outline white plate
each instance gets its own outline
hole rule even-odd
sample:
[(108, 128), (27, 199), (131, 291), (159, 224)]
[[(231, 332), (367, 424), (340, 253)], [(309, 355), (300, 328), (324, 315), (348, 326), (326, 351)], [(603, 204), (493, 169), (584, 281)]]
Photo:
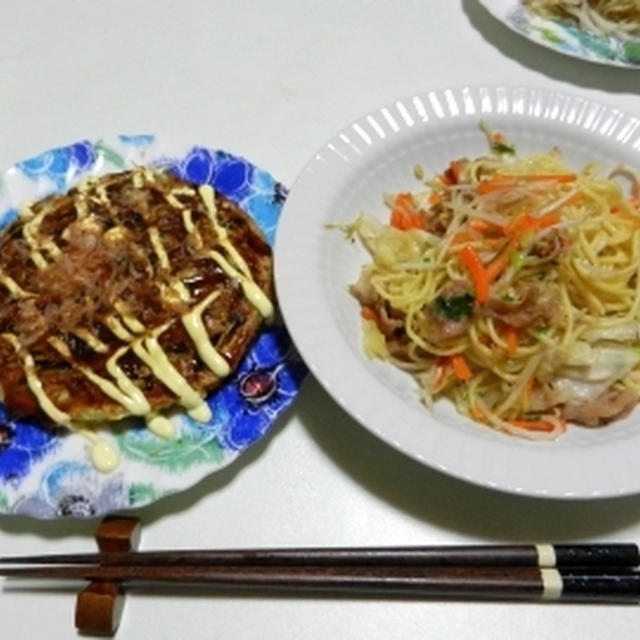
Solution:
[(564, 54), (592, 62), (640, 70), (640, 37), (624, 41), (616, 37), (597, 36), (583, 31), (572, 21), (555, 19), (548, 19), (535, 14), (523, 5), (522, 0), (478, 0), (481, 4), (496, 18), (514, 31), (536, 43)]
[(558, 498), (615, 497), (640, 491), (638, 460), (640, 452), (640, 413), (601, 429), (570, 428), (567, 434), (553, 442), (531, 442), (500, 434), (459, 416), (448, 401), (438, 403), (433, 414), (420, 405), (413, 379), (387, 364), (367, 360), (362, 353), (358, 304), (346, 291), (368, 257), (358, 245), (347, 242), (342, 232), (325, 228), (325, 223), (352, 221), (362, 210), (388, 217), (381, 200), (382, 192), (414, 189), (419, 186), (411, 171), (416, 162), (432, 173), (446, 167), (450, 159), (486, 153), (486, 138), (479, 129), (480, 119), (506, 134), (522, 154), (560, 146), (569, 165), (578, 167), (593, 159), (607, 166), (622, 162), (640, 167), (640, 119), (587, 99), (530, 88), (480, 87), (430, 92), (397, 101), (360, 118), (335, 135), (310, 160), (295, 183), (285, 205), (276, 236), (275, 253), (276, 285), (286, 324), (305, 361), (322, 385), (355, 419), (386, 442), (427, 465), (479, 485), (527, 495)]

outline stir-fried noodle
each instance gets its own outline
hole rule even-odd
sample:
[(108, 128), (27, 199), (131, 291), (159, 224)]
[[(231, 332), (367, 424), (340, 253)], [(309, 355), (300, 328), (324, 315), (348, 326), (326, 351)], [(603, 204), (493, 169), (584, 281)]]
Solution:
[(567, 18), (575, 21), (581, 30), (598, 35), (613, 36), (623, 40), (640, 36), (640, 0), (525, 0), (525, 4), (530, 7), (532, 11), (546, 17), (557, 18)]
[(499, 430), (530, 437), (555, 437), (566, 429), (567, 421), (595, 427), (626, 415), (640, 399), (640, 181), (631, 169), (620, 166), (603, 178), (594, 164), (576, 172), (565, 166), (559, 150), (521, 158), (504, 138), (485, 129), (492, 151), (484, 157), (452, 161), (441, 175), (425, 180), (423, 188), (413, 193), (387, 194), (384, 198), (391, 211), (388, 225), (365, 213), (344, 229), (362, 242), (372, 257), (350, 291), (360, 301), (366, 354), (385, 360), (415, 375), (427, 406), (443, 395), (451, 399), (461, 413)]

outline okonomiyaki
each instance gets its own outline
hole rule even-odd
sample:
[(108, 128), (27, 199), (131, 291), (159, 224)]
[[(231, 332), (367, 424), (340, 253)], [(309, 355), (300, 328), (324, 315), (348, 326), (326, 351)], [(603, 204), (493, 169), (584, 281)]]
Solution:
[(134, 415), (143, 416), (162, 432), (162, 410), (179, 405), (198, 421), (211, 417), (204, 398), (232, 373), (263, 323), (273, 312), (272, 258), (269, 245), (249, 215), (208, 185), (200, 186), (183, 181), (165, 170), (141, 168), (87, 179), (63, 195), (53, 195), (22, 208), (18, 218), (0, 234), (0, 394), (5, 407), (16, 416), (35, 416), (49, 424), (68, 425), (77, 422), (112, 421)]

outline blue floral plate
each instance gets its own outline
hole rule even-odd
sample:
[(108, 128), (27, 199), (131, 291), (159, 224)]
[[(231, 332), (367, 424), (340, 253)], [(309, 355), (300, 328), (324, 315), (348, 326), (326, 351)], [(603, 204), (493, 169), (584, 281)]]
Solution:
[[(35, 422), (11, 417), (0, 402), (0, 513), (25, 515), (45, 519), (65, 517), (97, 517), (111, 512), (143, 506), (169, 494), (189, 488), (207, 475), (226, 466), (267, 433), (277, 418), (295, 399), (306, 370), (281, 322), (277, 322), (262, 331), (237, 370), (227, 383), (207, 398), (213, 417), (209, 423), (196, 423), (183, 412), (172, 415), (180, 436), (172, 440), (160, 439), (137, 420), (100, 433), (119, 448), (122, 463), (114, 472), (106, 474), (95, 470), (87, 458), (85, 438), (77, 434), (43, 428)], [(0, 176), (0, 229), (16, 218), (19, 204), (25, 200), (37, 200), (53, 192), (64, 192), (84, 177), (122, 170), (138, 165), (168, 166), (176, 175), (199, 184), (208, 183), (239, 205), (253, 217), (271, 244), (286, 193), (285, 188), (267, 173), (244, 159), (222, 151), (159, 139), (152, 135), (120, 136), (114, 140), (84, 141), (47, 151), (31, 159), (16, 164)]]
[(592, 62), (633, 69), (640, 69), (640, 38), (630, 38), (623, 40), (617, 37), (595, 35), (582, 30), (573, 21), (557, 19), (550, 19), (534, 14), (523, 4), (522, 0), (479, 0), (481, 4), (499, 20), (514, 31), (536, 43), (564, 54)]

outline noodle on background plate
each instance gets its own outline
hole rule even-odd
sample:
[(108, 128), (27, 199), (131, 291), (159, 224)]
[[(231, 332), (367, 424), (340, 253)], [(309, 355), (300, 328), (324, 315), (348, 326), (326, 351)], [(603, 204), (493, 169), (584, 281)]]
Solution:
[(640, 36), (640, 0), (524, 0), (524, 2), (533, 12), (548, 18), (556, 18), (569, 19), (576, 22), (581, 30), (600, 36), (613, 36), (622, 40)]
[(560, 149), (522, 158), (504, 137), (483, 125), (491, 151), (483, 157), (453, 160), (441, 175), (425, 178), (421, 166), (413, 169), (422, 186), (420, 191), (383, 195), (390, 212), (388, 225), (365, 213), (343, 228), (349, 237), (358, 237), (372, 258), (350, 289), (361, 305), (364, 349), (369, 357), (382, 359), (414, 375), (427, 407), (440, 397), (449, 397), (462, 414), (498, 430), (531, 438), (555, 438), (566, 430), (568, 421), (593, 428), (624, 416), (640, 401), (640, 180), (631, 168), (618, 165), (604, 178), (594, 163), (577, 172), (564, 165)]

